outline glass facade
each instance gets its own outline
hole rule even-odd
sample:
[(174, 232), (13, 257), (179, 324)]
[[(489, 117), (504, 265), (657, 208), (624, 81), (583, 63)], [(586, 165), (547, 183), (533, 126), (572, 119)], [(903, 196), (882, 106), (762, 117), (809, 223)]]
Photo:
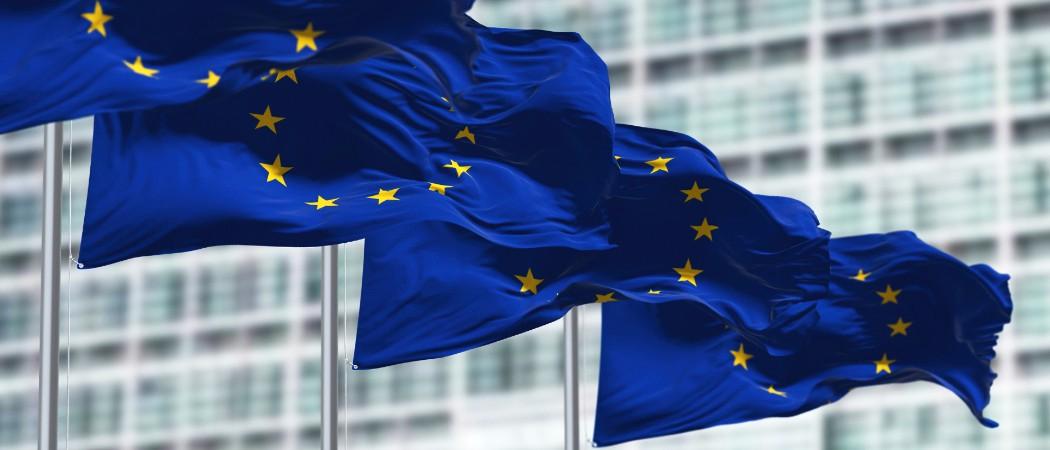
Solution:
[[(1015, 320), (1003, 335), (995, 368), (999, 372), (989, 416), (1002, 422), (1000, 429), (983, 430), (947, 391), (924, 383), (861, 389), (837, 404), (802, 416), (729, 426), (621, 446), (633, 449), (711, 448), (936, 449), (1050, 449), (1050, 185), (1050, 0), (479, 0), (473, 16), (492, 26), (579, 31), (609, 63), (617, 120), (691, 133), (715, 150), (730, 176), (755, 192), (794, 196), (814, 206), (828, 230), (844, 235), (908, 228), (967, 262), (988, 262), (1014, 275)], [(189, 450), (318, 448), (319, 437), (320, 251), (313, 249), (223, 247), (184, 254), (137, 259), (104, 268), (63, 274), (63, 364), (72, 367), (63, 383), (59, 423), (71, 449)], [(561, 447), (561, 325), (553, 325), (460, 356), (375, 370), (342, 372), (343, 448), (418, 449), (555, 449)], [(42, 132), (36, 128), (0, 136), (0, 449), (35, 449), (36, 353)], [(75, 258), (88, 178), (91, 119), (70, 124), (63, 233)], [(599, 308), (584, 307), (582, 332), (583, 436), (591, 433), (599, 343)], [(362, 244), (352, 244), (342, 256), (343, 348), (352, 352)]]

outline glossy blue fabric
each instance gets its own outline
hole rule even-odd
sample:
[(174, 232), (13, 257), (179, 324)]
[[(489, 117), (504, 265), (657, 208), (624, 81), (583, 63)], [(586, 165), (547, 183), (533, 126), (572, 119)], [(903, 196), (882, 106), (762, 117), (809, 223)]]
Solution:
[[(996, 425), (981, 413), (989, 402), (989, 390), (995, 376), (990, 366), (997, 337), (1013, 310), (1005, 276), (984, 265), (969, 266), (933, 248), (906, 231), (888, 234), (831, 239), (832, 274), (829, 297), (814, 301), (819, 320), (807, 331), (810, 341), (789, 355), (770, 355), (760, 342), (725, 327), (724, 321), (692, 302), (657, 305), (635, 302), (607, 304), (603, 308), (601, 365), (595, 427), (595, 443), (605, 445), (775, 416), (791, 416), (831, 403), (856, 387), (923, 380), (938, 383), (958, 395), (985, 426)], [(734, 365), (734, 352), (742, 347), (749, 356), (745, 365)], [(881, 372), (875, 363), (885, 356), (893, 362)], [(878, 294), (887, 289), (898, 291), (891, 302)], [(899, 320), (907, 324), (899, 335), (890, 326)], [(863, 282), (855, 278), (859, 269), (869, 274)]]
[[(80, 264), (93, 268), (137, 256), (185, 251), (215, 245), (319, 246), (356, 240), (395, 226), (431, 221), (455, 224), (482, 239), (509, 247), (559, 246), (582, 249), (609, 249), (607, 222), (602, 204), (617, 170), (611, 152), (613, 125), (606, 66), (577, 34), (488, 28), (464, 18), (462, 23), (423, 21), (400, 37), (399, 47), (376, 48), (371, 41), (344, 41), (295, 66), (275, 66), (281, 70), (295, 69), (297, 78), (277, 77), (271, 64), (244, 64), (223, 80), (212, 94), (187, 104), (97, 116)], [(273, 164), (279, 154), (282, 166), (294, 168), (274, 181), (261, 164)], [(267, 111), (282, 119), (270, 128), (251, 115)], [(394, 199), (371, 198), (381, 191), (397, 189)], [(315, 209), (318, 195), (338, 205)], [(448, 166), (471, 166), (464, 173)]]
[[(727, 178), (710, 150), (691, 138), (678, 133), (618, 125), (614, 149), (621, 171), (608, 202), (610, 228), (615, 250), (582, 251), (558, 247), (523, 249), (494, 245), (455, 225), (429, 223), (391, 228), (366, 239), (361, 303), (354, 363), (362, 369), (448, 355), (497, 341), (556, 320), (574, 305), (596, 302), (603, 295), (610, 300), (659, 304), (681, 300), (696, 302), (742, 332), (768, 343), (770, 347), (788, 349), (800, 337), (794, 329), (814, 317), (806, 302), (825, 293), (827, 282), (827, 233), (819, 228), (813, 213), (801, 203), (790, 199), (754, 195)], [(681, 280), (674, 268), (684, 268), (686, 262), (703, 271), (694, 278), (696, 285)], [(709, 239), (690, 228), (705, 219), (717, 228)], [(542, 278), (536, 293), (524, 291), (517, 277)], [(694, 185), (709, 190), (690, 201), (684, 192)], [(664, 172), (646, 162), (671, 157)]]
[[(134, 110), (192, 101), (210, 93), (206, 85), (196, 82), (212, 71), (224, 79), (242, 65), (264, 62), (275, 65), (297, 65), (317, 54), (309, 47), (297, 49), (297, 38), (289, 31), (305, 29), (309, 23), (323, 34), (314, 39), (319, 50), (353, 44), (365, 52), (402, 47), (421, 36), (418, 31), (433, 27), (462, 27), (467, 21), (463, 13), (472, 2), (445, 0), (391, 0), (380, 2), (361, 0), (181, 0), (176, 2), (145, 0), (103, 0), (98, 3), (103, 14), (111, 18), (98, 29), (90, 31), (92, 23), (81, 15), (95, 13), (95, 0), (7, 0), (0, 3), (0, 27), (6, 36), (0, 54), (0, 132), (106, 112)], [(133, 73), (125, 64), (141, 57), (144, 66), (160, 71), (150, 78)]]

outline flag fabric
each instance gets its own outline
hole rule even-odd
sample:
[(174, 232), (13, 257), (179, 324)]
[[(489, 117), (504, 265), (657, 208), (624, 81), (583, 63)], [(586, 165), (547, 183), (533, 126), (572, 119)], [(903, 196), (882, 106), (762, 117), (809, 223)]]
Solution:
[(357, 368), (371, 368), (453, 354), (503, 339), (558, 319), (576, 304), (629, 301), (660, 303), (686, 299), (712, 311), (741, 332), (769, 343), (771, 348), (787, 345), (795, 333), (789, 329), (813, 316), (806, 304), (825, 293), (827, 282), (827, 233), (818, 227), (813, 213), (797, 200), (753, 195), (727, 178), (712, 153), (697, 141), (678, 133), (620, 125), (616, 127), (615, 154), (621, 171), (608, 204), (610, 230), (615, 249), (584, 251), (561, 247), (509, 248), (479, 238), (457, 226), (438, 222), (391, 228), (369, 236), (365, 244), (362, 290), (354, 363)]
[(602, 205), (617, 171), (610, 151), (614, 126), (606, 66), (578, 34), (488, 28), (467, 19), (459, 26), (440, 24), (412, 29), (414, 39), (361, 59), (369, 50), (350, 43), (328, 50), (297, 66), (244, 65), (242, 75), (228, 82), (229, 89), (187, 104), (96, 116), (90, 178), (80, 258), (81, 267), (96, 267), (138, 256), (185, 251), (216, 245), (318, 246), (352, 241), (393, 226), (431, 221), (453, 223), (492, 242), (511, 247), (561, 246), (584, 249), (609, 249), (607, 221)]
[(604, 306), (599, 386), (594, 437), (598, 446), (770, 417), (795, 415), (835, 401), (855, 387), (925, 380), (942, 385), (960, 397), (984, 426), (996, 425), (981, 413), (989, 401), (991, 383), (995, 377), (990, 366), (998, 333), (1009, 320), (1012, 308), (1006, 277), (984, 265), (968, 266), (920, 241), (910, 232), (831, 239), (832, 276), (829, 297), (815, 301), (819, 320), (809, 333), (811, 341), (790, 354), (770, 355), (761, 344), (725, 327), (721, 319), (690, 303), (653, 305), (634, 301)]
[(0, 55), (0, 133), (33, 125), (114, 111), (125, 111), (186, 102), (203, 97), (226, 80), (242, 63), (267, 62), (278, 67), (295, 66), (326, 48), (351, 44), (371, 51), (402, 46), (420, 37), (418, 30), (435, 26), (460, 28), (471, 2), (444, 0), (392, 0), (381, 2), (358, 0), (326, 0), (307, 2), (276, 0), (190, 0), (170, 1), (112, 0), (8, 0), (0, 3), (0, 27), (5, 35)]

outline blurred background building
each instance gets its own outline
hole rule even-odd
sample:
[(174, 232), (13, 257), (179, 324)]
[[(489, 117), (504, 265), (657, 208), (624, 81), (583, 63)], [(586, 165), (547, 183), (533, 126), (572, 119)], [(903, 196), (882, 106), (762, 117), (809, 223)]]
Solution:
[[(995, 364), (999, 374), (988, 415), (1003, 423), (998, 430), (982, 430), (960, 401), (934, 385), (914, 384), (861, 389), (833, 406), (794, 418), (766, 420), (624, 445), (624, 449), (805, 449), (1050, 449), (1050, 0), (480, 0), (473, 15), (487, 25), (579, 31), (608, 61), (618, 121), (688, 132), (713, 148), (732, 177), (755, 192), (786, 195), (808, 201), (835, 235), (909, 229), (968, 262), (986, 262), (1014, 275), (1015, 322), (1006, 328)], [(230, 247), (125, 262), (63, 278), (63, 342), (70, 370), (59, 415), (70, 448), (96, 450), (318, 449), (320, 250)], [(554, 325), (456, 357), (348, 374), (342, 414), (350, 435), (342, 448), (561, 449), (561, 325)], [(0, 136), (0, 449), (34, 449), (42, 131), (35, 129)], [(91, 121), (73, 122), (64, 235), (76, 256), (87, 184)], [(599, 310), (583, 308), (583, 434), (590, 437), (597, 375)], [(352, 349), (362, 246), (356, 243), (343, 249), (344, 345)]]

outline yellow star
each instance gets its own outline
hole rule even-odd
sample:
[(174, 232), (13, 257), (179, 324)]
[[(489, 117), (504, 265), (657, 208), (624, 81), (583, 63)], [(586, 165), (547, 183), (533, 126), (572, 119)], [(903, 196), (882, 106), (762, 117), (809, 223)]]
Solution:
[(443, 167), (447, 168), (451, 168), (455, 170), (457, 174), (457, 178), (468, 172), (472, 166), (468, 165), (462, 165), (451, 159), (449, 164), (445, 164)]
[(267, 105), (263, 113), (250, 113), (250, 115), (256, 119), (257, 123), (254, 129), (259, 129), (265, 127), (269, 129), (272, 133), (277, 134), (276, 124), (284, 120), (286, 118), (272, 115), (271, 110), (269, 105)]
[(308, 48), (317, 52), (317, 50), (315, 39), (326, 32), (324, 31), (314, 30), (312, 22), (308, 22), (307, 27), (301, 30), (293, 29), (288, 30), (296, 37), (296, 53), (301, 52), (303, 48)]
[(659, 171), (669, 172), (667, 165), (674, 158), (665, 158), (661, 156), (654, 160), (646, 161), (646, 164), (651, 165), (652, 169), (650, 173), (655, 173)]
[(610, 292), (606, 294), (596, 294), (596, 300), (595, 302), (599, 304), (618, 301), (618, 299), (613, 298), (615, 292)]
[(399, 188), (395, 188), (390, 190), (385, 190), (380, 188), (378, 193), (366, 198), (377, 200), (377, 205), (380, 205), (387, 201), (397, 201), (401, 199), (395, 198)]
[(850, 278), (859, 281), (866, 281), (870, 273), (867, 273), (862, 270), (864, 269), (858, 269), (857, 274)]
[(900, 293), (901, 289), (893, 290), (891, 286), (887, 284), (885, 290), (881, 292), (875, 292), (882, 300), (881, 304), (893, 303), (897, 305), (898, 301), (897, 297)]
[(317, 211), (326, 207), (333, 207), (340, 206), (335, 203), (340, 198), (326, 199), (321, 196), (318, 194), (316, 202), (306, 202), (307, 205), (315, 206)]
[(206, 78), (196, 80), (196, 82), (206, 85), (207, 88), (212, 88), (219, 83), (221, 77), (213, 71), (209, 70)]
[(81, 16), (90, 23), (87, 33), (89, 34), (96, 31), (100, 33), (104, 37), (108, 36), (104, 25), (114, 17), (104, 14), (100, 2), (96, 1), (93, 12), (85, 13), (81, 14)]
[(285, 187), (287, 187), (284, 177), (284, 174), (293, 169), (293, 167), (287, 166), (282, 166), (281, 158), (279, 153), (272, 164), (262, 163), (263, 162), (258, 163), (267, 171), (267, 183), (275, 180)]
[(430, 191), (436, 192), (442, 195), (446, 195), (446, 189), (454, 186), (440, 184), (431, 182), (428, 189)]
[(709, 224), (707, 218), (704, 218), (700, 225), (690, 227), (697, 233), (693, 240), (697, 240), (703, 237), (705, 237), (712, 241), (713, 241), (712, 231), (716, 230), (720, 227)]
[(284, 70), (273, 68), (270, 72), (275, 75), (274, 83), (275, 83), (285, 78), (289, 79), (296, 84), (298, 84), (297, 76), (296, 72), (297, 68), (293, 68)]
[(737, 350), (729, 350), (733, 357), (733, 366), (742, 366), (745, 370), (749, 370), (747, 365), (747, 361), (753, 358), (754, 355), (746, 353), (742, 342)]
[(886, 324), (892, 330), (891, 337), (895, 336), (899, 334), (902, 335), (907, 336), (907, 330), (912, 324), (912, 322), (905, 322), (899, 317), (897, 322), (893, 324)]
[(662, 293), (663, 292), (659, 290), (649, 289), (647, 293), (647, 294), (652, 295), (658, 295)]
[(785, 392), (776, 390), (771, 384), (766, 390), (766, 392), (770, 394), (775, 395), (786, 398), (787, 397), (787, 393)]
[(525, 276), (515, 275), (515, 277), (522, 285), (519, 292), (530, 292), (534, 295), (538, 293), (537, 286), (545, 280), (534, 278), (534, 277), (530, 267)]
[(684, 266), (685, 267), (677, 268), (672, 269), (680, 275), (678, 281), (683, 282), (688, 282), (694, 286), (698, 286), (695, 279), (695, 277), (704, 271), (700, 269), (694, 269), (691, 265), (691, 260), (688, 258)]
[(123, 61), (125, 65), (135, 73), (141, 75), (148, 77), (152, 77), (160, 71), (148, 68), (143, 65), (141, 56), (137, 56), (133, 63), (127, 61)]
[(695, 180), (691, 188), (679, 191), (686, 195), (684, 202), (687, 202), (691, 200), (696, 200), (703, 203), (703, 194), (709, 190), (708, 188), (700, 188)]
[(891, 365), (897, 361), (887, 359), (887, 355), (885, 352), (880, 360), (872, 361), (875, 365), (876, 374), (880, 373), (884, 371), (887, 373), (892, 373), (891, 369)]
[(464, 139), (465, 138), (473, 144), (477, 144), (476, 143), (475, 135), (469, 129), (466, 125), (462, 130), (458, 131), (455, 136), (454, 140)]

